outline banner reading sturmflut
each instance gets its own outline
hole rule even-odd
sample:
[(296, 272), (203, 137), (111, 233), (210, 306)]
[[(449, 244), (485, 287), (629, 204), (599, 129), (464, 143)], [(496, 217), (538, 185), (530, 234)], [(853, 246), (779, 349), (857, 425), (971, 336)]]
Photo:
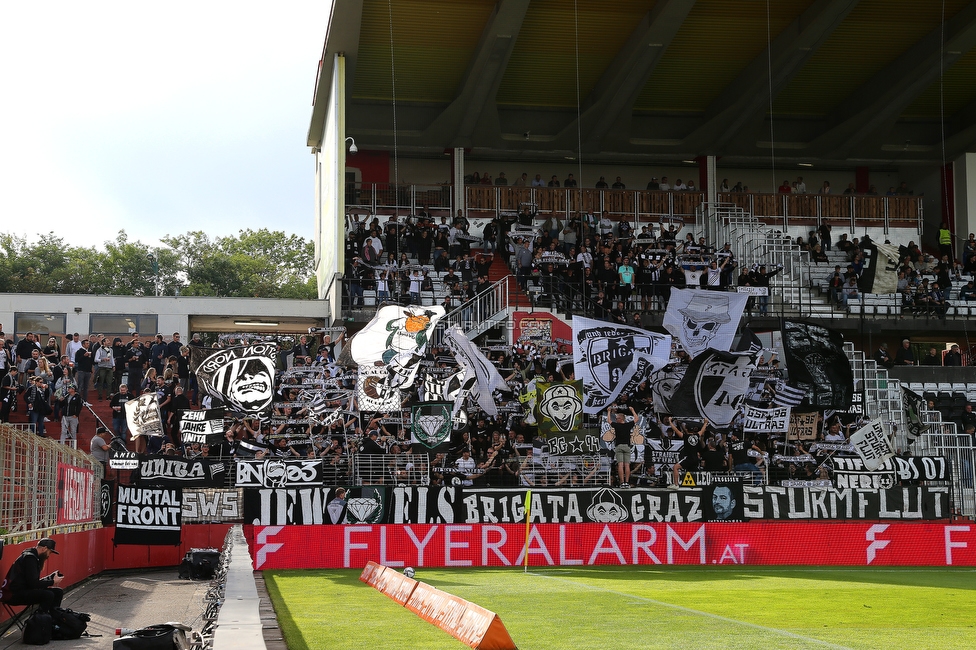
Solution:
[(573, 316), (574, 367), (576, 375), (583, 382), (584, 412), (591, 414), (599, 413), (616, 400), (621, 393), (633, 394), (638, 385), (667, 364), (670, 356), (672, 342), (671, 337), (624, 325), (613, 324), (598, 320)]

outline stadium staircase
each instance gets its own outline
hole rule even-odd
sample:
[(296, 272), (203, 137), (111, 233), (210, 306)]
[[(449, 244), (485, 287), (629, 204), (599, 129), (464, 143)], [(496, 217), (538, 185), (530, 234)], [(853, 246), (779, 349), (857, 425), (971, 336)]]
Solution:
[(894, 441), (896, 452), (908, 451), (915, 456), (940, 456), (946, 458), (951, 468), (952, 479), (950, 497), (958, 513), (971, 518), (976, 517), (976, 495), (973, 490), (976, 469), (973, 442), (971, 438), (960, 431), (956, 423), (948, 420), (940, 411), (923, 407), (919, 417), (930, 428), (913, 442), (908, 439), (908, 425), (905, 413), (902, 385), (899, 380), (889, 377), (888, 371), (862, 352), (855, 350), (852, 343), (844, 343), (844, 350), (851, 363), (856, 389), (863, 390), (863, 412), (865, 417), (872, 420), (879, 418), (895, 426)]
[(812, 264), (808, 253), (799, 249), (788, 235), (761, 222), (752, 215), (734, 204), (711, 204), (705, 203), (696, 210), (696, 236), (701, 235), (718, 247), (728, 242), (741, 268), (765, 265), (769, 271), (776, 266), (782, 266), (782, 271), (770, 280), (769, 313), (786, 317), (810, 317), (826, 319), (842, 318), (846, 316), (846, 312), (834, 309), (826, 294), (821, 294), (819, 286), (811, 286), (809, 270)]

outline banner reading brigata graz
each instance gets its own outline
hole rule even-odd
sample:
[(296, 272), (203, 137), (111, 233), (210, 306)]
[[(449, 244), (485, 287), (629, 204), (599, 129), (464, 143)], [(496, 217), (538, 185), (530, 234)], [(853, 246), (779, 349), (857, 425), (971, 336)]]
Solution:
[[(743, 523), (575, 524), (537, 524), (529, 527), (528, 562), (531, 567), (586, 565), (654, 565), (659, 564), (730, 565), (976, 566), (976, 525), (922, 522), (906, 523), (749, 522)], [(520, 566), (523, 562), (526, 537), (525, 524), (438, 524), (428, 525), (264, 526), (244, 526), (255, 569), (362, 568), (369, 560), (395, 568), (416, 567), (420, 579), (422, 567)]]
[[(474, 489), (430, 487), (369, 487), (369, 494), (352, 494), (365, 488), (308, 488), (244, 490), (244, 521), (256, 525), (292, 525), (374, 523), (409, 524), (467, 524), (524, 523), (528, 508), (530, 523), (611, 523), (726, 522), (760, 520), (936, 520), (950, 517), (948, 487), (894, 487), (882, 490), (822, 488), (744, 487), (738, 484), (717, 483), (706, 487), (679, 490), (653, 489), (616, 490), (611, 488), (532, 490), (531, 507), (527, 508), (526, 491), (511, 489)], [(346, 507), (347, 503), (371, 514), (367, 517)]]

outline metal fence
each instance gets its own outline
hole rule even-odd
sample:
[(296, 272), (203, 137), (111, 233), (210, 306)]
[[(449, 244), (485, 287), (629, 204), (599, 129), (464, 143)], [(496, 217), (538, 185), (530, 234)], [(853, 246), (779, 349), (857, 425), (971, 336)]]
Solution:
[[(35, 534), (42, 531), (55, 532), (67, 532), (100, 526), (97, 509), (95, 521), (66, 525), (58, 525), (58, 468), (60, 464), (91, 470), (97, 479), (104, 478), (104, 470), (101, 464), (88, 454), (47, 438), (4, 424), (0, 428), (0, 527), (6, 529), (5, 534), (13, 537), (7, 541), (15, 541), (20, 535)], [(93, 504), (99, 504), (99, 479), (93, 483), (91, 498)]]

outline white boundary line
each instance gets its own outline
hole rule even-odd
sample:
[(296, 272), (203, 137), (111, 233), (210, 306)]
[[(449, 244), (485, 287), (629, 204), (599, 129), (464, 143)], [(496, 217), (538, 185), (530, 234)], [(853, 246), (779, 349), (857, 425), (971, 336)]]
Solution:
[(786, 637), (840, 650), (853, 650), (849, 647), (835, 644), (819, 639), (805, 636), (779, 629), (767, 627), (753, 623), (746, 622), (698, 610), (637, 595), (596, 586), (560, 577), (534, 572), (527, 573), (535, 576), (564, 582), (582, 587), (591, 590), (613, 594), (622, 597), (631, 598), (652, 604), (732, 624), (768, 632)]

